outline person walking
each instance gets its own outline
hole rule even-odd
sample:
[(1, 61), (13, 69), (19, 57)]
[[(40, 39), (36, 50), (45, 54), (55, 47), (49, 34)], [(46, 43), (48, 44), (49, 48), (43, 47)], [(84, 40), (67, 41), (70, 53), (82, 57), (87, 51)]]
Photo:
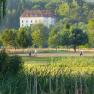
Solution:
[(29, 53), (29, 56), (31, 56), (31, 50)]
[(83, 52), (81, 50), (80, 55), (81, 56), (83, 56)]
[(37, 55), (37, 51), (36, 48), (34, 52), (35, 56)]

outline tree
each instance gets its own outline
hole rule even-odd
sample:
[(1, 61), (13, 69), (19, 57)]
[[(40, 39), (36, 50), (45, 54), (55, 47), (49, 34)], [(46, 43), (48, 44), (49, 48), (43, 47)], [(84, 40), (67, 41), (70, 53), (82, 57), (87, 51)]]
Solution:
[(88, 35), (89, 41), (88, 44), (89, 42), (89, 47), (94, 47), (94, 19), (93, 19), (89, 20), (89, 21), (87, 25)]
[(0, 40), (0, 49), (2, 45), (2, 43), (1, 38)]
[(73, 29), (71, 35), (71, 46), (72, 44), (74, 49), (75, 53), (76, 51), (77, 46), (86, 44), (87, 42), (88, 44), (88, 38), (87, 33), (81, 30), (81, 29), (75, 28), (77, 29)]
[(62, 39), (62, 43), (60, 43), (64, 46), (67, 46), (68, 49), (68, 47), (71, 43), (71, 39), (70, 41), (71, 36), (70, 25), (66, 24), (68, 25), (65, 25), (65, 26), (61, 32)]
[(56, 48), (60, 45), (61, 41), (61, 36), (59, 31), (58, 28), (53, 27), (50, 33), (49, 32), (49, 36), (48, 43), (50, 47), (56, 47)]
[(18, 47), (25, 48), (26, 48), (32, 45), (32, 39), (31, 34), (28, 30), (27, 28), (20, 28), (17, 33), (16, 42)]
[(64, 16), (67, 17), (69, 12), (69, 7), (67, 3), (62, 3), (61, 5), (60, 3), (58, 10), (57, 8), (57, 12), (60, 16)]
[(16, 41), (15, 43), (16, 35), (16, 30), (11, 29), (7, 29), (9, 30), (4, 30), (6, 31), (2, 32), (1, 36), (1, 40), (3, 44), (3, 46), (8, 47), (16, 47)]
[(33, 46), (41, 47), (45, 47), (46, 46), (47, 48), (48, 43), (47, 45), (48, 37), (48, 28), (46, 27), (41, 24), (39, 24), (35, 25), (31, 26), (32, 31), (31, 29), (32, 33), (32, 38)]

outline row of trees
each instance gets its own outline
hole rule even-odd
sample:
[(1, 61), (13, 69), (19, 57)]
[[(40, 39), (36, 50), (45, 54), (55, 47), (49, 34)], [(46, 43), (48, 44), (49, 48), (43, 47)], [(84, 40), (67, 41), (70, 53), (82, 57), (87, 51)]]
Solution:
[(54, 47), (56, 48), (60, 46), (73, 47), (76, 52), (76, 47), (88, 43), (88, 37), (87, 33), (80, 29), (69, 25), (68, 24), (62, 27), (64, 28), (61, 29), (60, 25), (58, 25), (54, 27), (49, 28), (49, 29), (41, 24), (37, 24), (39, 25), (35, 25), (31, 26), (31, 28), (28, 27), (24, 28), (20, 28), (19, 30), (9, 29), (2, 32), (0, 37), (1, 43), (3, 46), (8, 47), (23, 48), (32, 47), (30, 46), (35, 47)]

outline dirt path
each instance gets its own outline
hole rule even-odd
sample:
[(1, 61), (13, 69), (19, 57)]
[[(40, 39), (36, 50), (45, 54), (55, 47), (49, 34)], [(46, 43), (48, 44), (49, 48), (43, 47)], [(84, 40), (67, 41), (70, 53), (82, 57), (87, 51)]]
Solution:
[[(69, 56), (73, 56), (73, 57), (77, 56), (77, 57), (81, 55), (78, 53), (73, 53), (75, 54), (71, 53), (67, 53), (65, 54), (59, 53), (42, 53), (38, 54), (35, 54), (37, 55), (33, 54), (30, 56), (41, 57), (60, 57), (67, 56), (65, 57)], [(83, 56), (91, 56), (89, 57), (94, 56), (94, 53), (84, 53)], [(29, 54), (17, 54), (15, 55), (24, 56), (29, 56)]]

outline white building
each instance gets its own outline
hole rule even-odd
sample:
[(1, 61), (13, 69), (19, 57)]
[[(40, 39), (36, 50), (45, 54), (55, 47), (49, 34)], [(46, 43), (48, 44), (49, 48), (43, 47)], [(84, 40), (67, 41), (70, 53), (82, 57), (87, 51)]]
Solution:
[(21, 16), (20, 19), (20, 27), (32, 26), (30, 25), (35, 24), (42, 24), (48, 27), (52, 25), (52, 26), (55, 25), (56, 20), (55, 16), (54, 12), (53, 14), (50, 10), (30, 10), (32, 11), (28, 10), (25, 10)]

